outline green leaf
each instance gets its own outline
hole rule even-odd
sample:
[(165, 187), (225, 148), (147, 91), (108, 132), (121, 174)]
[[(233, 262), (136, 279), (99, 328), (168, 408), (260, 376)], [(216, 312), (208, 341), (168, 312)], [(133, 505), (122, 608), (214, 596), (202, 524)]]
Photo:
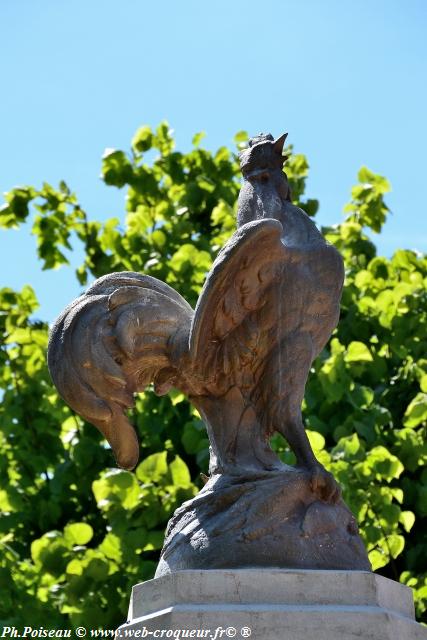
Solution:
[(405, 412), (404, 418), (403, 422), (406, 427), (415, 427), (427, 420), (427, 393), (418, 393), (408, 406)]
[(133, 171), (131, 163), (124, 152), (112, 149), (106, 149), (102, 159), (102, 177), (106, 184), (120, 188), (131, 181), (133, 177)]
[(366, 386), (362, 385), (354, 384), (349, 395), (353, 404), (357, 407), (363, 408), (367, 408), (372, 405), (374, 398), (374, 391), (370, 388)]
[(175, 389), (173, 389), (169, 394), (173, 406), (185, 401), (186, 399), (184, 394)]
[(71, 544), (76, 545), (85, 545), (92, 539), (93, 535), (93, 530), (91, 526), (86, 523), (81, 522), (79, 523), (74, 523), (66, 525), (64, 529), (64, 536), (65, 540)]
[(174, 147), (174, 141), (172, 135), (172, 131), (166, 121), (164, 121), (158, 126), (155, 133), (153, 145), (158, 148), (163, 156), (169, 155), (172, 151)]
[(382, 477), (389, 481), (399, 477), (405, 469), (399, 459), (388, 451), (384, 446), (379, 445), (375, 447), (368, 453), (367, 462), (379, 477)]
[(92, 578), (98, 582), (103, 582), (107, 579), (109, 572), (109, 563), (102, 559), (103, 558), (95, 557), (89, 561), (85, 570), (85, 576)]
[(214, 182), (205, 176), (198, 176), (197, 179), (197, 183), (200, 188), (208, 192), (209, 193), (213, 193), (215, 190), (216, 186)]
[(4, 194), (5, 196), (6, 203), (0, 207), (0, 228), (15, 228), (25, 221), (29, 214), (29, 203), (36, 195), (36, 191), (31, 187), (17, 187), (11, 191)]
[(360, 448), (360, 441), (358, 435), (355, 433), (350, 436), (340, 438), (339, 442), (332, 452), (335, 457), (343, 452), (346, 458), (350, 458), (354, 456), (359, 452)]
[(66, 573), (72, 575), (82, 575), (84, 570), (84, 564), (80, 561), (76, 559), (72, 559), (68, 564), (66, 568)]
[(134, 136), (132, 140), (132, 147), (135, 152), (142, 153), (149, 150), (153, 144), (153, 134), (151, 128), (148, 126), (143, 126), (138, 129)]
[(372, 570), (375, 571), (387, 565), (389, 561), (389, 557), (383, 552), (375, 549), (368, 553), (369, 560), (372, 566)]
[(102, 553), (108, 558), (120, 562), (122, 557), (122, 552), (120, 538), (116, 535), (112, 533), (107, 533), (99, 548)]
[(167, 237), (165, 233), (163, 231), (159, 230), (155, 230), (151, 235), (151, 241), (156, 245), (161, 248), (162, 247), (164, 247), (167, 241)]
[(178, 456), (176, 456), (169, 466), (171, 473), (173, 484), (182, 487), (187, 487), (191, 485), (191, 477), (187, 466), (182, 459)]
[(307, 435), (310, 442), (310, 444), (314, 451), (317, 452), (323, 450), (325, 446), (325, 438), (319, 433), (315, 431), (306, 430)]
[(139, 496), (139, 487), (134, 474), (123, 470), (114, 469), (107, 472), (97, 480), (92, 483), (92, 489), (99, 508), (108, 509), (120, 503), (125, 509), (131, 509), (138, 504)]
[(193, 136), (192, 141), (192, 143), (194, 147), (198, 147), (199, 146), (201, 141), (205, 138), (206, 134), (204, 131), (197, 133)]
[(241, 130), (235, 134), (233, 139), (236, 144), (243, 143), (247, 143), (249, 136), (247, 132), (243, 130)]
[(405, 539), (402, 535), (394, 534), (387, 537), (387, 544), (391, 554), (392, 558), (397, 558), (402, 552), (405, 546)]
[(402, 524), (407, 532), (409, 532), (412, 528), (415, 522), (415, 515), (413, 512), (409, 511), (402, 511), (399, 519)]
[(349, 345), (346, 352), (345, 357), (346, 362), (369, 362), (373, 361), (373, 358), (368, 347), (364, 343), (357, 341), (352, 341)]
[(159, 482), (168, 473), (167, 456), (167, 451), (156, 453), (149, 456), (139, 464), (136, 470), (136, 477), (143, 482)]

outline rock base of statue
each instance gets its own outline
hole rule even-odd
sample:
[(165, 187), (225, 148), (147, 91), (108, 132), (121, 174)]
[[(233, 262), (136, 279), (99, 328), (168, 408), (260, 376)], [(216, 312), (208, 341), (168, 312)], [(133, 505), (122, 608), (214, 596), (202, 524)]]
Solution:
[(415, 623), (412, 590), (400, 584), (370, 572), (266, 569), (181, 571), (133, 586), (128, 622), (117, 630), (116, 637), (165, 638), (249, 638), (268, 640), (354, 640), (358, 638), (373, 640), (427, 640), (427, 628)]
[(312, 491), (309, 473), (305, 470), (292, 467), (286, 467), (279, 471), (230, 476), (222, 475), (213, 476), (195, 498), (183, 504), (175, 513), (169, 523), (156, 577), (180, 570), (195, 569), (223, 569), (245, 567), (273, 567), (305, 569), (371, 570), (370, 564), (353, 515), (342, 500), (331, 504), (319, 499)]

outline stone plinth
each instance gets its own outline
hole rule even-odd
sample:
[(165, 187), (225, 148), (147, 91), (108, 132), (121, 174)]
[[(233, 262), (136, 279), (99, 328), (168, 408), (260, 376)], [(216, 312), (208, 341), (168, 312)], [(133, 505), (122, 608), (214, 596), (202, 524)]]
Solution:
[(135, 585), (132, 592), (128, 622), (117, 630), (117, 636), (132, 637), (161, 638), (248, 638), (260, 640), (427, 640), (427, 628), (415, 623), (412, 593), (410, 589), (398, 583), (369, 572), (266, 569), (241, 569), (231, 570), (181, 571)]

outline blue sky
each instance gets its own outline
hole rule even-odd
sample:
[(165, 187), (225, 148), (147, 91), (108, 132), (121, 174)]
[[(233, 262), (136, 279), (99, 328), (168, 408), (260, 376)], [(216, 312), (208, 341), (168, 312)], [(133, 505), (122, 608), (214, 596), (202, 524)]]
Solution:
[[(268, 130), (277, 135), (287, 130), (295, 150), (307, 154), (311, 168), (307, 194), (320, 200), (319, 224), (340, 222), (342, 209), (362, 164), (388, 177), (394, 188), (387, 201), (393, 213), (377, 242), (381, 254), (390, 255), (398, 246), (427, 251), (427, 229), (424, 210), (425, 155), (427, 147), (427, 3), (422, 0), (292, 0), (238, 0), (149, 2), (144, 0), (69, 0), (65, 3), (51, 0), (1, 0), (0, 5), (0, 192), (17, 185), (66, 180), (91, 217), (103, 219), (123, 214), (125, 193), (103, 185), (98, 176), (104, 147), (128, 148), (132, 134), (142, 124), (156, 125), (166, 118), (176, 134), (178, 148), (188, 150), (193, 134), (203, 129), (207, 134), (204, 142), (209, 149), (231, 144), (234, 133), (244, 128), (252, 134)], [(81, 292), (70, 267), (43, 273), (35, 256), (35, 241), (28, 226), (18, 231), (0, 231), (0, 286), (22, 287), (27, 282), (34, 286), (41, 302), (40, 317), (51, 322), (66, 303)]]

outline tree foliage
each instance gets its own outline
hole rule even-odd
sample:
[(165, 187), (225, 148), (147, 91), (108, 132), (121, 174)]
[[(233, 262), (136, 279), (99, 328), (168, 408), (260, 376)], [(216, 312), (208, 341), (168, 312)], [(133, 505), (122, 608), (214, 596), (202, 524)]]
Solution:
[[(5, 623), (62, 626), (112, 627), (124, 621), (132, 584), (153, 577), (166, 523), (174, 509), (200, 489), (200, 472), (207, 472), (208, 442), (201, 418), (178, 391), (160, 399), (149, 390), (138, 397), (133, 417), (141, 441), (141, 462), (134, 473), (115, 469), (112, 454), (98, 432), (70, 411), (52, 388), (45, 362), (48, 325), (36, 319), (37, 299), (30, 285), (17, 292), (5, 287), (0, 292), (0, 380), (2, 400), (0, 411), (0, 584), (0, 617)], [(362, 167), (342, 223), (322, 230), (327, 238), (345, 257), (346, 278), (340, 323), (326, 349), (314, 364), (304, 400), (304, 415), (310, 439), (321, 462), (334, 473), (343, 488), (344, 498), (357, 517), (374, 569), (414, 587), (419, 617), (427, 609), (427, 476), (426, 463), (427, 385), (427, 259), (412, 251), (398, 250), (391, 259), (379, 257), (367, 231), (380, 232), (389, 211), (383, 199), (390, 187), (385, 179)], [(65, 250), (81, 244), (86, 257), (75, 273), (81, 284), (112, 271), (132, 270), (148, 273), (169, 283), (194, 305), (214, 256), (235, 228), (235, 208), (239, 187), (237, 155), (224, 146), (212, 153), (201, 147), (202, 134), (195, 135), (190, 153), (177, 152), (168, 125), (164, 122), (154, 131), (146, 125), (136, 132), (129, 152), (107, 149), (102, 160), (102, 178), (107, 185), (127, 189), (125, 217), (100, 222), (90, 219), (68, 185), (16, 188), (7, 193), (0, 214), (0, 227), (15, 228), (32, 216), (38, 255), (45, 270), (68, 264)], [(316, 200), (303, 198), (308, 168), (305, 156), (291, 153), (286, 169), (295, 202), (313, 216), (319, 207)], [(295, 461), (285, 442), (276, 434), (272, 442), (285, 462)], [(237, 147), (245, 145), (246, 133), (236, 135)]]

